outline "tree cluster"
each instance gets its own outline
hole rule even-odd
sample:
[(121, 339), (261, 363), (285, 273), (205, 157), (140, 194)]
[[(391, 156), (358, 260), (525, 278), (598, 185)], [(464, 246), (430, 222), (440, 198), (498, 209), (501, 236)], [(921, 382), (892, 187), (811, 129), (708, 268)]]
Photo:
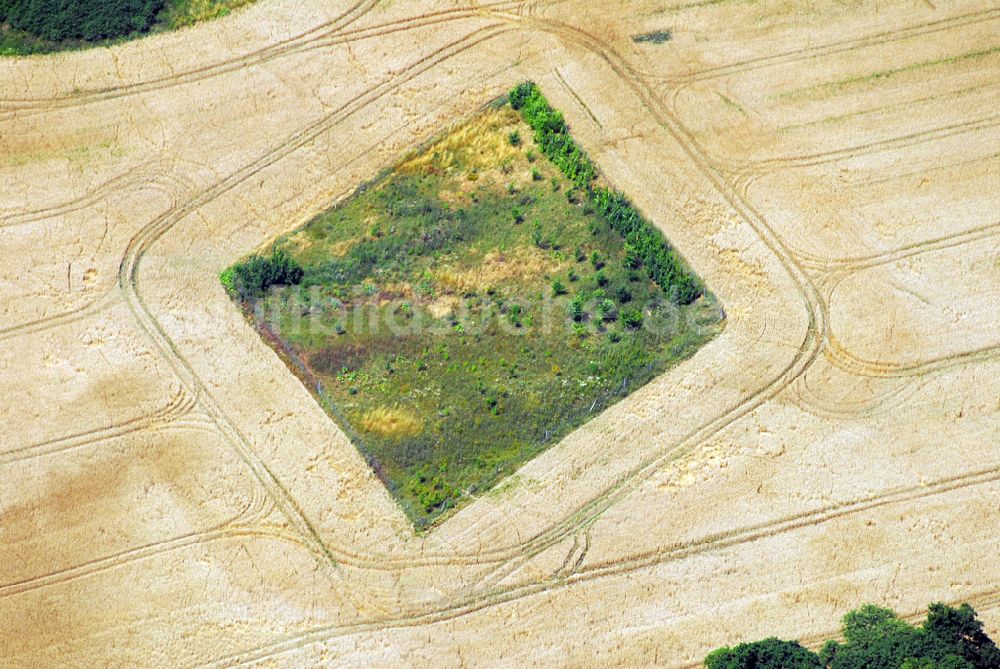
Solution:
[(708, 669), (1000, 669), (1000, 649), (985, 633), (971, 606), (963, 604), (957, 608), (938, 603), (930, 605), (926, 621), (920, 626), (913, 626), (901, 619), (890, 609), (867, 605), (846, 615), (843, 620), (843, 642), (829, 640), (817, 654), (795, 641), (784, 641), (774, 638), (719, 649), (708, 655), (704, 663)]
[(121, 37), (148, 30), (153, 23), (158, 12), (163, 8), (164, 0), (0, 0), (0, 22), (38, 37), (51, 41), (80, 40), (91, 41)]
[(665, 291), (682, 304), (689, 304), (701, 295), (704, 289), (696, 277), (688, 270), (679, 256), (654, 226), (644, 218), (622, 193), (595, 185), (597, 174), (595, 166), (569, 135), (568, 128), (561, 113), (553, 110), (534, 83), (526, 82), (514, 88), (509, 95), (511, 104), (534, 130), (534, 138), (544, 154), (556, 165), (577, 188), (587, 193), (591, 201), (613, 228), (624, 237), (634, 257), (633, 262), (644, 264), (651, 278)]
[(257, 254), (252, 255), (243, 262), (237, 264), (224, 272), (221, 278), (223, 285), (229, 290), (238, 293), (244, 300), (263, 296), (271, 285), (293, 285), (301, 283), (304, 273), (303, 269), (284, 249), (274, 249), (268, 258)]

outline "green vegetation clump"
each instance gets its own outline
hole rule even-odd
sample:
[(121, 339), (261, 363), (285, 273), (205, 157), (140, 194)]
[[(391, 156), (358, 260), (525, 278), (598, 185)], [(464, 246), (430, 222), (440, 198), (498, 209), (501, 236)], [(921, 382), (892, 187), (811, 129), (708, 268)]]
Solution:
[(227, 289), (245, 299), (261, 297), (272, 285), (297, 285), (303, 280), (304, 269), (283, 249), (274, 249), (269, 257), (254, 254), (245, 260), (227, 269), (220, 277), (223, 284)]
[(77, 0), (70, 2), (66, 0), (0, 0), (0, 21), (41, 39), (56, 42), (67, 40), (83, 40), (92, 41), (122, 37), (145, 31), (151, 27), (158, 12), (163, 8), (164, 0)]
[(175, 29), (200, 21), (226, 15), (234, 8), (247, 4), (253, 0), (0, 0), (0, 56), (40, 54), (95, 45), (104, 45), (158, 31)]
[(632, 36), (632, 40), (637, 43), (643, 43), (662, 44), (672, 39), (672, 32), (669, 30), (659, 30), (646, 33), (638, 34)]
[(843, 619), (843, 642), (829, 640), (819, 653), (814, 653), (795, 641), (784, 641), (774, 638), (719, 649), (708, 655), (704, 663), (709, 669), (1000, 669), (1000, 649), (986, 634), (972, 607), (965, 603), (957, 608), (938, 603), (930, 605), (926, 621), (920, 626), (913, 626), (901, 619), (890, 609), (867, 605), (849, 613)]
[(740, 644), (732, 648), (727, 647), (715, 651), (706, 658), (705, 665), (708, 669), (824, 669), (817, 655), (796, 641), (786, 641), (771, 637), (757, 642)]
[[(224, 272), (221, 279), (270, 343), (348, 435), (418, 528), (425, 527), (466, 501), (481, 495), (527, 460), (698, 349), (721, 330), (721, 313), (710, 297), (682, 305), (661, 288), (605, 216), (584, 200), (584, 191), (553, 164), (531, 128), (510, 105), (500, 103), (431, 143), (352, 197), (275, 242), (264, 256), (254, 256)], [(597, 180), (559, 124), (563, 132), (558, 142), (570, 172), (589, 183)], [(574, 202), (565, 195), (574, 190), (582, 196)]]
[(593, 205), (602, 213), (609, 224), (624, 237), (629, 247), (629, 266), (642, 262), (653, 280), (682, 304), (689, 304), (703, 294), (704, 289), (697, 277), (688, 269), (679, 255), (672, 249), (658, 229), (645, 219), (622, 193), (595, 184), (597, 173), (592, 163), (570, 136), (562, 114), (553, 110), (534, 83), (526, 82), (516, 87), (509, 95), (512, 106), (520, 111), (526, 121), (534, 130), (534, 138), (542, 150), (576, 187), (586, 192)]

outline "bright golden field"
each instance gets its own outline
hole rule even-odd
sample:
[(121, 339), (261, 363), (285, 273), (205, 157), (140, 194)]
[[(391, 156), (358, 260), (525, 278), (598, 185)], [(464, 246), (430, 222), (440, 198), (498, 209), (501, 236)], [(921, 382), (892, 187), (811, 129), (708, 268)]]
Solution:
[[(843, 613), (866, 601), (921, 615), (929, 601), (972, 602), (992, 636), (1000, 630), (1000, 205), (1000, 6), (981, 0), (627, 2), (262, 0), (214, 21), (109, 48), (0, 61), (0, 665), (4, 667), (696, 666), (713, 647), (773, 635), (813, 642), (836, 634)], [(304, 222), (525, 79), (536, 81), (604, 175), (663, 231), (725, 308), (726, 330), (691, 356), (552, 446), (426, 533), (417, 532), (357, 450), (225, 295), (218, 274), (236, 260)], [(633, 35), (668, 29), (673, 38), (661, 44), (633, 41)]]

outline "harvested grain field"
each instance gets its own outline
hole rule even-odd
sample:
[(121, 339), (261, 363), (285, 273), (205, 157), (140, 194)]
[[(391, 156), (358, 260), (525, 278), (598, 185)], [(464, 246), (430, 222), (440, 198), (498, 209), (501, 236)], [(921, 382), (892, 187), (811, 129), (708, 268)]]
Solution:
[[(1000, 243), (999, 7), (985, 2), (633, 2), (383, 2), (262, 0), (226, 18), (111, 48), (0, 61), (0, 421), (0, 657), (4, 666), (694, 666), (715, 646), (770, 635), (820, 640), (836, 632), (840, 615), (868, 600), (916, 615), (932, 600), (973, 603), (992, 634), (1000, 630)], [(426, 533), (418, 533), (352, 444), (229, 300), (218, 274), (241, 256), (300, 226), (408, 153), (524, 80), (536, 81), (604, 175), (653, 220), (725, 307), (727, 328), (697, 353), (591, 420)], [(662, 30), (670, 39), (633, 41)]]

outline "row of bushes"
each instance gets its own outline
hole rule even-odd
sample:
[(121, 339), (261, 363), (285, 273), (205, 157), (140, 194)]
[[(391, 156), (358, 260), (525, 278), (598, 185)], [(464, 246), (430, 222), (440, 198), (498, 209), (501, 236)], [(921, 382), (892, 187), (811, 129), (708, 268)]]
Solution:
[(226, 289), (246, 300), (263, 296), (271, 285), (295, 285), (302, 281), (305, 271), (285, 250), (274, 249), (269, 258), (255, 254), (224, 271), (220, 278)]
[(706, 669), (1000, 669), (1000, 649), (986, 634), (972, 607), (965, 603), (956, 608), (940, 604), (931, 604), (926, 620), (920, 627), (912, 626), (889, 609), (868, 605), (849, 613), (843, 619), (842, 642), (829, 640), (817, 654), (795, 641), (785, 641), (774, 638), (720, 649), (710, 654), (705, 661)]
[(622, 193), (595, 185), (597, 174), (595, 166), (570, 136), (563, 115), (552, 108), (533, 82), (525, 82), (514, 88), (509, 95), (511, 104), (534, 130), (534, 138), (544, 154), (559, 168), (576, 187), (586, 192), (597, 210), (605, 217), (611, 227), (623, 236), (630, 248), (642, 262), (650, 276), (662, 289), (682, 304), (689, 304), (703, 294), (704, 288), (656, 228), (644, 218)]
[(165, 6), (163, 0), (0, 0), (0, 22), (40, 38), (57, 42), (68, 40), (82, 40), (91, 41), (123, 37), (148, 30), (152, 26), (157, 14)]

